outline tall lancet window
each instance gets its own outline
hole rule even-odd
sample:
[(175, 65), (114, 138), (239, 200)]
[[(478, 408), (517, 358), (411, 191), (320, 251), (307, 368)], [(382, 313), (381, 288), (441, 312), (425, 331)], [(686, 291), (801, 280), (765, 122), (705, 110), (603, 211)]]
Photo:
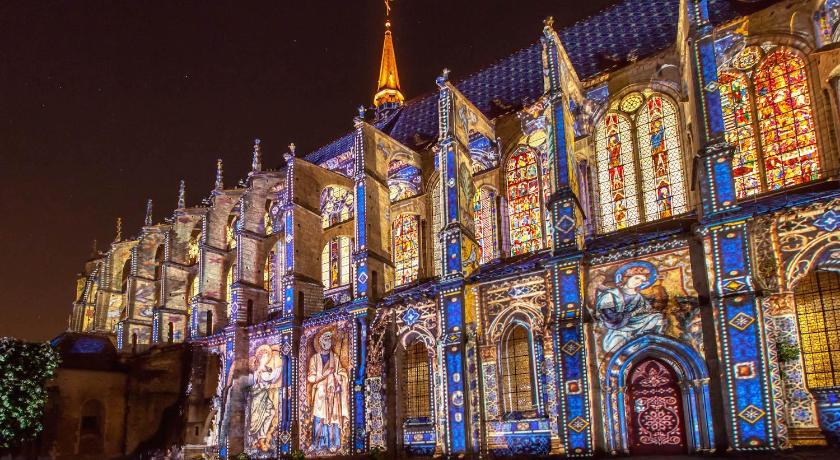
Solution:
[(269, 297), (269, 303), (276, 303), (276, 255), (274, 250), (271, 250), (266, 258), (264, 267), (263, 268), (263, 286)]
[(402, 214), (393, 221), (392, 233), (393, 245), (393, 253), (395, 272), (395, 285), (400, 286), (417, 280), (419, 271), (419, 216), (411, 214)]
[(523, 254), (543, 249), (541, 190), (536, 151), (526, 146), (520, 146), (508, 160), (506, 168), (506, 177), (510, 231), (511, 255)]
[(403, 390), (402, 398), (403, 420), (414, 420), (431, 417), (431, 387), (430, 382), (431, 378), (430, 359), (425, 345), (421, 342), (416, 342), (405, 350), (400, 385)]
[(480, 263), (485, 264), (499, 257), (498, 244), (497, 219), (496, 198), (496, 192), (488, 187), (481, 187), (474, 196), (473, 205), (476, 235), (477, 241), (481, 249)]
[(733, 169), (737, 198), (743, 198), (760, 193), (797, 185), (818, 179), (821, 173), (807, 72), (804, 59), (790, 48), (767, 46), (747, 46), (727, 64), (721, 67), (719, 77), (721, 101), (727, 140), (735, 146)]
[(506, 413), (531, 411), (535, 409), (535, 388), (532, 367), (530, 339), (528, 330), (524, 326), (516, 324), (503, 335), (500, 350), (500, 372), (501, 394), (504, 408)]
[(351, 260), (351, 238), (344, 236), (334, 238), (325, 245), (322, 251), (322, 283), (326, 289), (331, 289), (337, 287), (348, 285), (350, 282)]
[(671, 101), (658, 95), (651, 95), (638, 115), (637, 124), (639, 147), (639, 159), (642, 176), (642, 194), (645, 206), (645, 220), (650, 221), (669, 217), (686, 212), (686, 197), (684, 181), (683, 162), (676, 108)]
[(598, 127), (596, 137), (597, 181), (600, 194), (600, 205), (598, 212), (601, 232), (605, 233), (622, 229), (638, 224), (640, 220), (637, 201), (635, 168), (633, 158), (633, 145), (630, 121), (622, 114), (610, 112), (603, 119)]

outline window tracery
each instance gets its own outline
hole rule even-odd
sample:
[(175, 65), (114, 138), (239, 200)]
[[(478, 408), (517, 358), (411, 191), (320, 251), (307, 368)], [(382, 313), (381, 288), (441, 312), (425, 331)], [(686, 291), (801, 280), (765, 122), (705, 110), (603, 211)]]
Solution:
[(431, 416), (431, 399), (429, 355), (423, 343), (416, 342), (405, 350), (403, 364), (401, 385), (404, 389), (402, 397), (403, 419), (410, 419), (427, 418)]
[(511, 256), (536, 251), (543, 248), (541, 188), (536, 154), (533, 149), (520, 145), (508, 161), (506, 169), (506, 177), (510, 226)]
[(499, 257), (498, 249), (497, 213), (496, 204), (496, 192), (488, 187), (481, 187), (474, 196), (473, 203), (473, 207), (475, 218), (476, 238), (480, 248), (481, 248), (480, 263), (485, 264)]
[(720, 92), (727, 140), (735, 146), (733, 169), (735, 179), (736, 197), (740, 199), (759, 193), (805, 183), (819, 178), (821, 169), (817, 148), (816, 134), (812, 111), (808, 78), (804, 60), (792, 49), (768, 45), (746, 47), (719, 71)]
[(345, 188), (334, 186), (328, 186), (322, 191), (320, 200), (322, 228), (326, 228), (348, 220), (352, 218), (354, 214), (354, 199), (352, 191)]
[(395, 285), (400, 286), (417, 280), (419, 272), (419, 216), (410, 214), (402, 214), (395, 219), (392, 226), (393, 252), (395, 272)]
[(500, 358), (500, 370), (501, 374), (500, 385), (503, 404), (506, 412), (527, 412), (535, 409), (534, 392), (534, 386), (531, 357), (530, 334), (524, 326), (517, 324), (511, 328), (502, 340)]
[(344, 236), (333, 238), (333, 239), (324, 246), (321, 257), (322, 265), (322, 282), (326, 290), (350, 284), (351, 256), (351, 238)]
[(795, 289), (794, 296), (801, 339), (807, 385), (810, 389), (840, 386), (840, 274), (834, 272), (818, 271), (811, 273), (802, 279)]

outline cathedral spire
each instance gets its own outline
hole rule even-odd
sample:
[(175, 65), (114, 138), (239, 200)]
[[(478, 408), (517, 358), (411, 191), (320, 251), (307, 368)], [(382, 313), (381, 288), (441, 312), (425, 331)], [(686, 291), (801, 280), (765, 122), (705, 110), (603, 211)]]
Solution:
[(223, 189), (223, 166), (222, 159), (217, 159), (217, 167), (215, 183), (215, 190), (219, 191)]
[(378, 81), (377, 91), (374, 96), (374, 105), (378, 110), (398, 108), (404, 104), (404, 95), (401, 93), (393, 43), (391, 28), (390, 13), (390, 4), (386, 0), (386, 14), (385, 31), (381, 62)]
[(153, 222), (152, 219), (152, 209), (153, 203), (152, 199), (148, 199), (147, 201), (146, 208), (146, 212), (144, 222), (144, 226), (151, 226)]
[(251, 173), (260, 172), (262, 168), (261, 157), (261, 153), (260, 144), (261, 142), (259, 138), (254, 140), (252, 163), (252, 168)]
[(182, 209), (186, 207), (185, 204), (185, 181), (182, 179), (179, 186), (178, 201), (177, 207), (178, 209)]

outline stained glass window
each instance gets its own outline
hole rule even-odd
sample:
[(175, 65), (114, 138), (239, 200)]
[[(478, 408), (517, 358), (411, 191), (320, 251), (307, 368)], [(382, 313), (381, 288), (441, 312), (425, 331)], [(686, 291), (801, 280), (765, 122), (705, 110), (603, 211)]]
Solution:
[(432, 187), (432, 228), (432, 232), (434, 271), (435, 276), (440, 276), (441, 272), (442, 256), (441, 252), (440, 235), (443, 219), (440, 187), (440, 183), (438, 179)]
[(633, 156), (633, 147), (630, 121), (623, 115), (616, 113), (607, 113), (597, 128), (596, 143), (597, 179), (600, 196), (599, 219), (601, 232), (610, 232), (636, 225), (640, 223), (636, 191), (636, 179)]
[(397, 287), (417, 280), (419, 268), (419, 216), (410, 214), (402, 214), (395, 219), (393, 223), (392, 233), (393, 243), (393, 252), (395, 271), (395, 283)]
[(779, 48), (774, 51), (759, 65), (753, 78), (756, 96), (755, 101), (758, 118), (759, 133), (764, 155), (765, 178), (769, 189), (773, 190), (810, 181), (818, 178), (820, 169), (816, 145), (816, 134), (812, 117), (807, 77), (803, 59), (787, 48)]
[(510, 228), (511, 254), (516, 255), (536, 251), (543, 248), (542, 242), (543, 236), (542, 231), (541, 188), (536, 155), (533, 149), (524, 146), (519, 146), (507, 163), (506, 174)]
[(475, 195), (473, 200), (473, 204), (475, 219), (476, 235), (477, 241), (481, 249), (480, 263), (483, 264), (492, 261), (498, 257), (498, 242), (497, 223), (496, 195), (495, 191), (487, 187), (481, 187)]
[(749, 80), (743, 72), (722, 72), (718, 80), (721, 97), (721, 104), (726, 134), (726, 140), (734, 145), (733, 170), (735, 181), (736, 196), (740, 199), (759, 192), (761, 188), (760, 177), (757, 167), (757, 150)]
[(326, 228), (348, 220), (352, 218), (354, 213), (354, 198), (351, 190), (340, 187), (332, 186), (328, 186), (322, 191), (320, 200), (322, 224), (322, 228)]
[(200, 244), (202, 237), (202, 232), (200, 229), (201, 223), (198, 224), (199, 229), (194, 230), (189, 241), (188, 246), (188, 259), (189, 265), (195, 264), (198, 260), (199, 255), (200, 251)]
[(322, 249), (322, 282), (325, 288), (329, 289), (350, 284), (350, 280), (351, 238), (342, 236), (333, 239)]
[(804, 359), (806, 379), (809, 389), (840, 386), (840, 274), (833, 272), (818, 271), (811, 273), (801, 280), (795, 290), (794, 295), (801, 339), (801, 347)]
[(676, 108), (670, 100), (655, 94), (648, 98), (637, 118), (637, 128), (639, 143), (639, 160), (642, 177), (642, 194), (645, 206), (645, 220), (650, 221), (665, 218), (684, 213), (686, 209), (686, 195), (684, 181), (682, 152)]
[(238, 222), (238, 216), (231, 216), (229, 219), (228, 224), (226, 228), (226, 243), (228, 249), (232, 249), (236, 248), (236, 229)]
[(274, 283), (276, 279), (275, 264), (274, 265), (275, 257), (275, 251), (270, 251), (268, 257), (267, 255), (263, 271), (263, 287), (269, 294), (270, 301), (275, 295), (275, 287)]
[(424, 417), (430, 417), (431, 398), (429, 356), (423, 343), (417, 342), (405, 350), (402, 377), (400, 384), (403, 389), (402, 401), (403, 419), (414, 419)]
[(422, 173), (418, 167), (403, 160), (397, 159), (389, 162), (388, 175), (388, 181), (390, 201), (394, 202), (415, 196), (421, 192)]
[(731, 60), (731, 68), (722, 68), (719, 76), (720, 90), (727, 140), (736, 147), (733, 168), (737, 198), (743, 198), (765, 191), (801, 184), (819, 178), (820, 168), (810, 95), (804, 60), (791, 49), (782, 47), (765, 47), (766, 51), (757, 45), (746, 48)]
[(534, 410), (534, 385), (531, 367), (531, 355), (528, 331), (522, 326), (517, 325), (512, 328), (503, 340), (500, 355), (501, 392), (504, 407), (506, 412), (519, 412)]

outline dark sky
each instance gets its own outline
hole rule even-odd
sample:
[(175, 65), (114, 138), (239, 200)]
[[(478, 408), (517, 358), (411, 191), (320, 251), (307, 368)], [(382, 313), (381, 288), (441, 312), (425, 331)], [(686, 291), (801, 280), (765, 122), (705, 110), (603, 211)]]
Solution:
[[(290, 141), (306, 153), (350, 130), (357, 105), (371, 103), (382, 47), (383, 0), (222, 2), (218, 1), (28, 1), (0, 3), (0, 296), (0, 334), (32, 340), (47, 340), (64, 330), (73, 299), (75, 277), (90, 254), (93, 238), (104, 248), (113, 240), (115, 217), (124, 217), (124, 237), (139, 233), (147, 198), (154, 199), (156, 221), (170, 215), (176, 202), (179, 178), (186, 179), (188, 205), (198, 203), (212, 188), (216, 158), (224, 159), (226, 184), (233, 185), (249, 170), (252, 139), (261, 137), (266, 167), (276, 166)], [(611, 0), (481, 0), (399, 0), (393, 4), (395, 47), (403, 92), (409, 99), (435, 90), (434, 78), (448, 66), (455, 81), (539, 39), (543, 17), (554, 14), (557, 28), (570, 24), (607, 6)]]

